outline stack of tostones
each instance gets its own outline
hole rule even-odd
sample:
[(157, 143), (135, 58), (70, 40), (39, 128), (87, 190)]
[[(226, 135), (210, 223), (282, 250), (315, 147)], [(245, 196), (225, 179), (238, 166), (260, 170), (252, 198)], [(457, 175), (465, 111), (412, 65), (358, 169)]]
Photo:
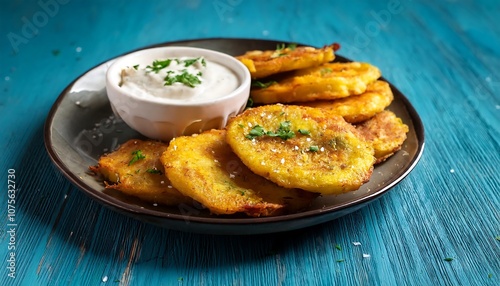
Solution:
[(392, 89), (388, 83), (380, 79), (381, 74), (378, 68), (367, 63), (354, 62), (344, 63), (333, 62), (338, 45), (334, 44), (320, 48), (288, 46), (282, 45), (271, 51), (250, 51), (237, 58), (248, 67), (254, 81), (250, 96), (258, 106), (249, 108), (229, 121), (225, 129), (208, 131), (198, 134), (174, 138), (169, 144), (153, 141), (130, 140), (115, 151), (100, 158), (98, 165), (90, 168), (95, 172), (102, 174), (106, 182), (106, 188), (112, 188), (149, 202), (172, 206), (198, 202), (213, 214), (222, 215), (244, 214), (252, 217), (271, 216), (294, 212), (307, 208), (317, 196), (339, 194), (356, 190), (370, 179), (375, 164), (379, 164), (401, 149), (409, 128), (392, 112), (386, 109), (393, 100)]
[[(265, 58), (252, 58), (254, 62), (255, 74), (260, 74), (259, 67), (266, 71), (266, 77), (253, 81), (251, 95), (252, 102), (257, 105), (280, 104), (289, 104), (312, 107), (330, 111), (333, 114), (343, 117), (345, 121), (356, 126), (361, 136), (372, 145), (375, 151), (376, 164), (381, 163), (401, 148), (409, 128), (393, 113), (386, 109), (394, 99), (391, 87), (388, 83), (380, 79), (381, 73), (378, 68), (367, 63), (355, 62), (325, 62), (309, 61), (300, 67), (269, 73), (267, 66), (270, 60)], [(258, 55), (259, 51), (252, 51), (236, 58), (245, 63), (254, 53)], [(287, 61), (294, 62), (295, 58), (284, 56), (281, 59), (283, 65), (291, 66)], [(315, 56), (320, 49), (308, 48), (301, 53), (310, 53)], [(273, 51), (260, 51), (260, 54), (272, 55)], [(274, 53), (278, 52), (282, 46), (279, 46)], [(258, 65), (254, 61), (261, 61)], [(308, 57), (303, 57), (306, 62)]]

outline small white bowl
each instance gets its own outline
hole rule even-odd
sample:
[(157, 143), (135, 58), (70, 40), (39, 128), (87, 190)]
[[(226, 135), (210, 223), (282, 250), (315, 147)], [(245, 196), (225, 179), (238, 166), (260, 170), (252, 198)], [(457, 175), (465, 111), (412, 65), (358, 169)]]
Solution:
[[(189, 47), (162, 47), (145, 49), (127, 54), (117, 59), (109, 68), (106, 75), (106, 90), (114, 113), (123, 119), (126, 124), (148, 138), (162, 140), (167, 142), (176, 136), (189, 135), (211, 129), (217, 129), (225, 127), (228, 119), (237, 115), (245, 108), (249, 96), (251, 79), (249, 71), (240, 61), (229, 55), (211, 50)], [(236, 76), (239, 82), (237, 88), (228, 94), (221, 94), (218, 98), (192, 101), (167, 100), (150, 97), (139, 96), (121, 88), (121, 73), (124, 68), (139, 64), (144, 65), (150, 65), (154, 60), (180, 57), (203, 57), (208, 61), (215, 62), (230, 69)]]

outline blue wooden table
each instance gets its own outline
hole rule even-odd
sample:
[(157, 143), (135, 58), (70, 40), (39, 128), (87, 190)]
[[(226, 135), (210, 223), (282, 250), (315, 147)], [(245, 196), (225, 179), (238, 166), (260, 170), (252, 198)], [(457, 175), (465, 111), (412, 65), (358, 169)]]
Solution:
[[(1, 191), (0, 198), (0, 285), (471, 285), (500, 285), (500, 29), (498, 24), (500, 4), (497, 0), (463, 1), (388, 0), (384, 1), (262, 1), (234, 0), (134, 1), (21, 0), (3, 2), (0, 11), (0, 126), (2, 158), (0, 162)], [(257, 38), (304, 43), (316, 46), (337, 42), (342, 46), (339, 54), (352, 59), (369, 62), (379, 67), (385, 77), (405, 94), (421, 116), (426, 132), (426, 147), (420, 162), (410, 175), (386, 195), (358, 211), (331, 222), (291, 232), (248, 236), (226, 236), (186, 233), (157, 227), (117, 213), (95, 202), (70, 183), (51, 162), (43, 143), (43, 125), (52, 104), (67, 85), (90, 68), (122, 53), (148, 45), (171, 41), (212, 37)], [(16, 185), (15, 199), (8, 190), (10, 182)]]

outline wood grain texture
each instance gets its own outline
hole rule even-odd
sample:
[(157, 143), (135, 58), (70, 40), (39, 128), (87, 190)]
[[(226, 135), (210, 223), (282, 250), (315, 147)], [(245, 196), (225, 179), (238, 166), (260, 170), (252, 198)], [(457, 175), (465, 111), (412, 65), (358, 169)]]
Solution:
[[(118, 1), (36, 1), (20, 0), (4, 3), (0, 12), (2, 43), (0, 47), (0, 135), (0, 149), (4, 151), (0, 165), (2, 187), (0, 215), (5, 223), (0, 228), (0, 285), (361, 285), (500, 285), (500, 275), (500, 180), (498, 174), (500, 163), (500, 30), (498, 23), (500, 4), (497, 0), (463, 1), (393, 0), (381, 1), (237, 1)], [(334, 42), (341, 43), (340, 55), (372, 63), (409, 98), (423, 120), (426, 132), (425, 152), (418, 166), (406, 179), (385, 196), (359, 211), (328, 223), (292, 232), (251, 236), (221, 236), (184, 233), (155, 227), (114, 212), (94, 202), (68, 182), (51, 163), (43, 144), (43, 125), (46, 115), (60, 92), (74, 79), (90, 68), (110, 58), (134, 49), (161, 42), (210, 37), (262, 38), (305, 43), (318, 46)], [(9, 234), (7, 225), (7, 173), (10, 168), (16, 169), (16, 220), (18, 224), (16, 235), (16, 279), (7, 276)], [(50, 16), (39, 3), (52, 3)]]

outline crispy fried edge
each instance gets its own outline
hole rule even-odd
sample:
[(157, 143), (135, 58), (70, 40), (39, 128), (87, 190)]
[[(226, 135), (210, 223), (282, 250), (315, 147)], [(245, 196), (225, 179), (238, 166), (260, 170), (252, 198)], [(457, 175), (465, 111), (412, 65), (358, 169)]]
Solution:
[[(309, 102), (319, 100), (331, 100), (344, 98), (350, 96), (364, 93), (369, 85), (377, 80), (381, 75), (380, 69), (370, 64), (361, 62), (351, 62), (347, 63), (329, 63), (314, 67), (298, 70), (283, 76), (274, 83), (267, 87), (263, 88), (251, 88), (251, 97), (255, 103), (260, 104), (290, 103), (299, 102)], [(321, 72), (324, 70), (330, 70), (330, 72)], [(269, 79), (271, 83), (275, 80)]]
[[(183, 196), (178, 190), (167, 188), (166, 190), (169, 196), (167, 201), (163, 193), (143, 195), (131, 194), (123, 189), (129, 189), (129, 186), (123, 186), (118, 175), (115, 179), (116, 173), (110, 172), (103, 172), (101, 162), (102, 159), (106, 157), (111, 156), (124, 148), (128, 148), (130, 144), (145, 144), (149, 141), (156, 142), (151, 140), (130, 139), (124, 143), (115, 151), (102, 155), (99, 160), (97, 165), (93, 166), (89, 166), (89, 170), (100, 177), (103, 181), (105, 189), (111, 189), (116, 190), (125, 195), (138, 198), (144, 202), (157, 203), (167, 206), (175, 206), (179, 204), (190, 204), (193, 199)], [(165, 176), (165, 181), (169, 180)], [(169, 184), (164, 184), (168, 187)]]
[[(368, 120), (356, 126), (362, 136), (374, 146), (376, 160), (375, 164), (379, 164), (383, 162), (400, 150), (406, 139), (409, 131), (409, 127), (403, 123), (402, 119), (396, 116), (392, 111), (384, 110)], [(386, 143), (394, 144), (394, 148), (381, 150), (378, 146), (381, 144), (380, 140), (383, 140), (382, 145), (389, 145)], [(391, 131), (388, 143), (386, 136), (389, 131)], [(397, 137), (395, 139), (394, 137), (396, 133)]]
[[(318, 101), (299, 103), (298, 104), (312, 107), (328, 109), (344, 118), (348, 123), (359, 123), (367, 120), (384, 110), (391, 104), (394, 98), (392, 91), (388, 83), (384, 81), (378, 80), (368, 85), (365, 93), (358, 95), (354, 95), (331, 101)], [(375, 100), (376, 105), (373, 104)]]
[[(249, 51), (242, 55), (235, 57), (239, 60), (248, 68), (253, 79), (260, 79), (279, 73), (294, 70), (306, 68), (318, 65), (335, 60), (335, 49), (337, 48), (337, 44), (331, 44), (318, 49), (313, 47), (304, 46), (293, 49), (287, 48), (280, 50), (274, 50), (258, 51), (260, 50)], [(272, 56), (277, 54), (277, 56)]]

